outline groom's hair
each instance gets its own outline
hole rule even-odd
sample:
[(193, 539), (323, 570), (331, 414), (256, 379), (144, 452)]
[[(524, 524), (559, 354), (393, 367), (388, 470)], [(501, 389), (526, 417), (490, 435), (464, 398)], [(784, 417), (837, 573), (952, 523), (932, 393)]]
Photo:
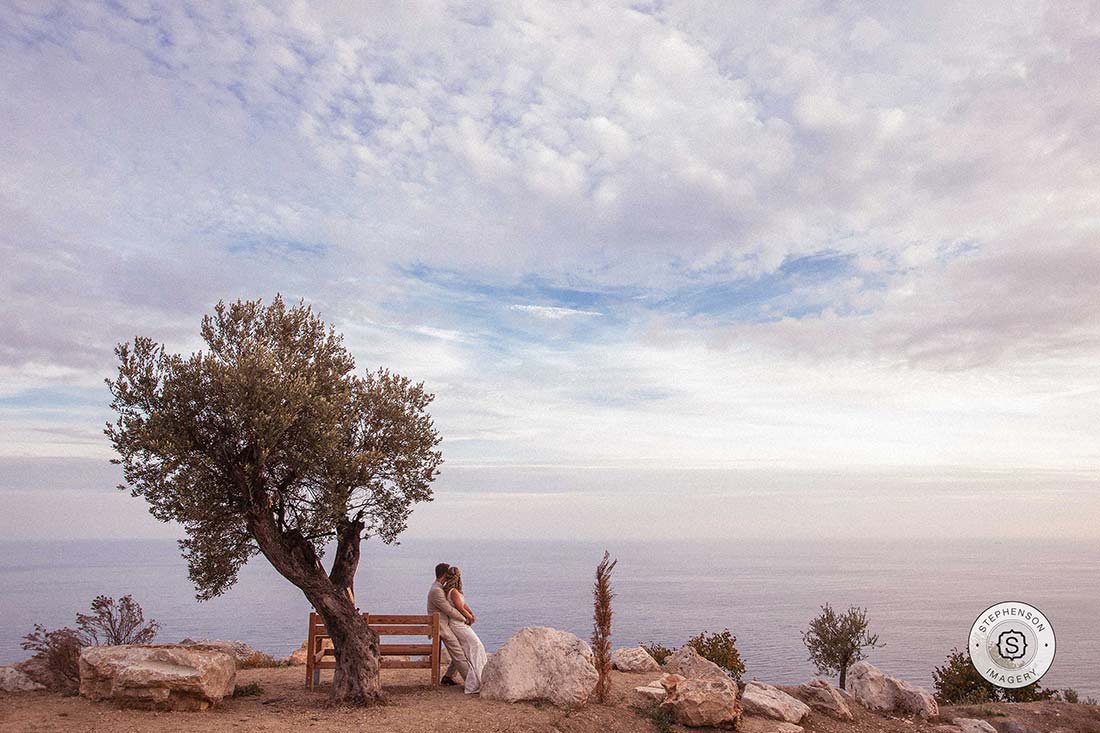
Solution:
[(435, 568), (435, 576), (437, 579), (442, 578), (445, 574), (450, 568), (450, 565), (446, 563), (439, 563)]

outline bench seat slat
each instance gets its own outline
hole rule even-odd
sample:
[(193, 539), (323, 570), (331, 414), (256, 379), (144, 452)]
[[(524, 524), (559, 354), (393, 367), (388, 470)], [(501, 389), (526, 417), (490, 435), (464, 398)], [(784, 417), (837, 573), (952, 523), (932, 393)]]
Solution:
[(432, 634), (432, 626), (428, 625), (376, 625), (372, 622), (369, 627), (380, 635), (403, 636), (427, 636)]
[(427, 615), (395, 615), (369, 614), (369, 623), (372, 625), (409, 624), (426, 625), (431, 623), (431, 617)]

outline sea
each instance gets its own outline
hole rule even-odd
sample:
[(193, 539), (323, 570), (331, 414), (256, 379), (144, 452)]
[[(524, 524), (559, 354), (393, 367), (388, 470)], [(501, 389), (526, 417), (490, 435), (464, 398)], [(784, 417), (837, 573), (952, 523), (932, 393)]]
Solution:
[[(378, 613), (423, 613), (435, 563), (448, 562), (462, 567), (467, 597), (479, 618), (475, 628), (491, 653), (521, 627), (539, 625), (568, 630), (586, 639), (591, 635), (593, 572), (605, 549), (618, 561), (613, 576), (613, 644), (617, 647), (653, 642), (676, 648), (697, 632), (731, 630), (750, 679), (793, 685), (816, 675), (800, 636), (822, 604), (863, 606), (883, 646), (869, 651), (869, 660), (888, 673), (930, 688), (933, 671), (954, 647), (965, 648), (971, 623), (987, 607), (1006, 599), (1027, 602), (1043, 611), (1056, 630), (1057, 656), (1042, 685), (1075, 690), (1100, 699), (1100, 542), (991, 540), (670, 541), (457, 541), (409, 539), (394, 547), (367, 541), (356, 581), (356, 597), (361, 610)], [(173, 642), (185, 638), (238, 639), (274, 656), (288, 655), (305, 637), (309, 603), (259, 556), (244, 569), (237, 584), (214, 600), (198, 602), (174, 541), (0, 542), (0, 664), (27, 657), (19, 642), (38, 622), (50, 628), (69, 625), (96, 595), (132, 595), (161, 627), (158, 641)]]

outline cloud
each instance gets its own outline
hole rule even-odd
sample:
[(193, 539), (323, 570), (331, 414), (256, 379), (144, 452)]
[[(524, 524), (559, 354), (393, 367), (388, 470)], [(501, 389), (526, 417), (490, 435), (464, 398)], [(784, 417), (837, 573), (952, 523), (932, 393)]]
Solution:
[[(104, 457), (96, 435), (106, 408), (86, 404), (112, 369), (112, 346), (141, 332), (182, 351), (197, 348), (197, 320), (222, 297), (304, 298), (345, 333), (362, 367), (384, 364), (429, 382), (452, 464), (836, 465), (1097, 466), (1094, 362), (1100, 354), (1097, 289), (1100, 69), (1093, 63), (1097, 9), (1084, 5), (830, 7), (796, 3), (777, 15), (767, 5), (579, 3), (509, 3), (478, 10), (424, 3), (312, 5), (289, 1), (272, 3), (7, 3), (0, 11), (0, 221), (0, 397), (3, 455)], [(26, 401), (51, 389), (69, 389), (60, 408)]]
[(543, 319), (556, 320), (573, 317), (598, 316), (602, 315), (597, 311), (590, 311), (554, 306), (545, 306), (525, 304), (513, 304), (508, 307), (512, 310), (530, 314)]

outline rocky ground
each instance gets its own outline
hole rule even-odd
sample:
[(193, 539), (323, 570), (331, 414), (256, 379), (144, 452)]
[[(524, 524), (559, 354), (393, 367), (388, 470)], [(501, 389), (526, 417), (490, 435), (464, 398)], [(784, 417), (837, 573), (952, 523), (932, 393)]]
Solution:
[[(260, 695), (227, 699), (209, 711), (161, 713), (118, 709), (109, 704), (44, 692), (0, 693), (0, 731), (96, 731), (126, 733), (156, 733), (172, 731), (284, 730), (351, 731), (375, 730), (396, 733), (454, 732), (458, 731), (576, 733), (632, 733), (663, 730), (646, 712), (650, 705), (633, 689), (652, 680), (653, 673), (613, 673), (613, 695), (608, 705), (591, 704), (570, 712), (542, 704), (493, 702), (465, 695), (455, 687), (434, 688), (427, 684), (426, 673), (418, 670), (385, 670), (382, 677), (390, 699), (385, 706), (369, 709), (334, 707), (328, 703), (325, 688), (313, 693), (304, 689), (304, 667), (244, 670), (237, 673), (237, 685), (259, 684), (263, 691)], [(854, 706), (855, 721), (846, 724), (813, 712), (800, 722), (806, 733), (920, 733), (933, 731), (958, 716), (988, 720), (999, 733), (1100, 733), (1100, 706), (1045, 703), (942, 708), (939, 721), (910, 720), (876, 715)], [(749, 733), (764, 733), (778, 729), (775, 722), (746, 716), (742, 728)], [(663, 729), (682, 732), (691, 730), (674, 725)]]

